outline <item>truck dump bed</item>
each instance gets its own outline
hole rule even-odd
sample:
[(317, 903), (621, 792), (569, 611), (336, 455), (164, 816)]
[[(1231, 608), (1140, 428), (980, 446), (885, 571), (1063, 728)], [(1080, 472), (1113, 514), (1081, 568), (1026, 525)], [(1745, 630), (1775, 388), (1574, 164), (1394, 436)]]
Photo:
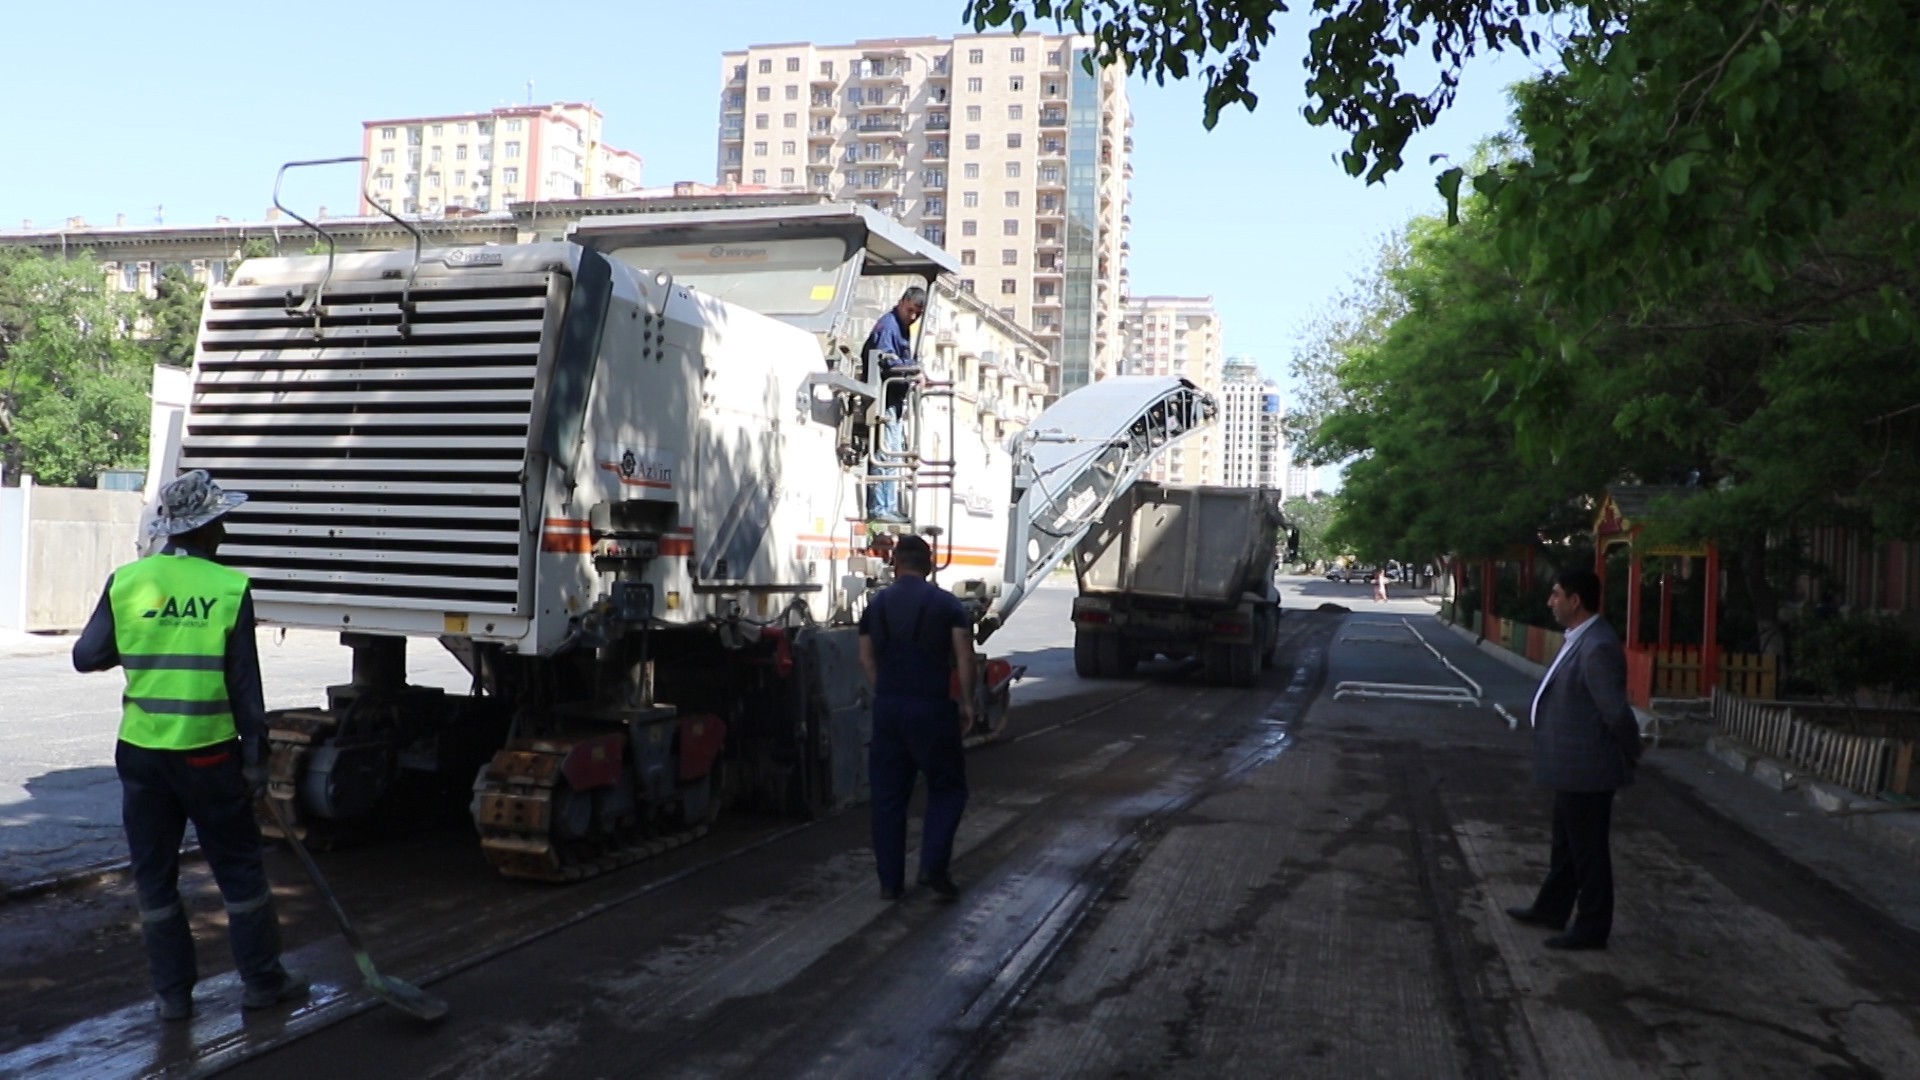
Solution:
[(1136, 597), (1231, 605), (1248, 591), (1259, 591), (1272, 570), (1278, 534), (1286, 525), (1274, 490), (1232, 487), (1170, 486), (1140, 480), (1113, 502), (1105, 517), (1075, 548), (1075, 567), (1081, 594), (1124, 594)]

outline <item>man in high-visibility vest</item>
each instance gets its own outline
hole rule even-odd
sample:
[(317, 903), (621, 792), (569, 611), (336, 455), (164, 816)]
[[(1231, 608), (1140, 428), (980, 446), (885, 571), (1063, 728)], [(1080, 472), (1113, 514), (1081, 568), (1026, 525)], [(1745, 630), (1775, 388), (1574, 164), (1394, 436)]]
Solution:
[(198, 469), (162, 487), (149, 538), (165, 542), (161, 551), (122, 567), (109, 578), (99, 604), (73, 650), (73, 664), (81, 672), (123, 667), (127, 681), (115, 758), (123, 789), (123, 815), (136, 885), (143, 937), (162, 1020), (185, 1020), (193, 1012), (192, 991), (198, 977), (191, 929), (178, 892), (179, 848), (190, 820), (226, 905), (231, 949), (243, 984), (242, 1007), (259, 1010), (306, 996), (309, 979), (282, 967), (280, 931), (264, 869), (262, 844), (251, 801), (266, 783), (266, 719), (248, 578), (212, 560), (225, 535), (222, 517), (247, 497), (222, 490)]

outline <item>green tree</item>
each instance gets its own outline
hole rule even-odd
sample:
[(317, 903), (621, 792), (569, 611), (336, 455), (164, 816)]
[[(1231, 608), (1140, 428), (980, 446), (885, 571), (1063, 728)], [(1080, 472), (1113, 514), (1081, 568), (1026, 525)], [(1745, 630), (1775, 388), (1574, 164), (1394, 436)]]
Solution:
[(51, 485), (87, 482), (103, 468), (140, 465), (146, 453), (152, 358), (132, 334), (140, 312), (136, 299), (111, 289), (100, 266), (89, 253), (66, 261), (19, 250), (0, 250), (0, 455), (7, 482), (14, 483), (23, 471)]
[(158, 363), (184, 367), (192, 365), (206, 288), (178, 265), (168, 265), (155, 280), (155, 297), (143, 301), (144, 335), (147, 346)]
[(1334, 559), (1341, 553), (1330, 546), (1327, 540), (1327, 533), (1333, 517), (1334, 503), (1331, 498), (1322, 495), (1317, 497), (1304, 497), (1288, 499), (1283, 504), (1283, 510), (1291, 526), (1299, 531), (1300, 542), (1298, 560), (1307, 564)]

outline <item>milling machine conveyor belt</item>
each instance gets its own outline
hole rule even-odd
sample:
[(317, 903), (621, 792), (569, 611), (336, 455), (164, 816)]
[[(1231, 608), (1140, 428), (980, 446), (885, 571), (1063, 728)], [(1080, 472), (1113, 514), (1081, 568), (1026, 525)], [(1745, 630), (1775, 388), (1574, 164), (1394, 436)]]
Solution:
[(1212, 397), (1184, 378), (1169, 376), (1122, 376), (1099, 381), (1067, 394), (1041, 414), (1014, 439), (1015, 473), (1004, 586), (976, 633), (981, 642), (997, 630), (1157, 455), (1215, 419), (1218, 406)]

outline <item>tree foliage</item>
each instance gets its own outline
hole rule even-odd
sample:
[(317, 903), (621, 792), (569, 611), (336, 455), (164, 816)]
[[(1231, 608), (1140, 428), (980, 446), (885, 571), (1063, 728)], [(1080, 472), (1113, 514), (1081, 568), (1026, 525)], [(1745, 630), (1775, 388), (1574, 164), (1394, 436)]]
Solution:
[(1327, 538), (1328, 529), (1333, 519), (1335, 504), (1332, 498), (1323, 496), (1286, 499), (1282, 508), (1290, 525), (1299, 531), (1299, 544), (1298, 561), (1309, 565), (1335, 558), (1342, 553), (1330, 545)]
[(169, 264), (155, 279), (155, 296), (143, 303), (144, 324), (142, 328), (148, 348), (158, 363), (187, 368), (192, 363), (206, 289), (204, 284), (196, 281), (181, 267)]
[(7, 482), (12, 483), (24, 471), (49, 484), (74, 484), (90, 480), (103, 468), (141, 465), (146, 455), (152, 354), (134, 335), (143, 312), (137, 298), (114, 291), (90, 254), (63, 261), (20, 250), (0, 250), (0, 445)]

